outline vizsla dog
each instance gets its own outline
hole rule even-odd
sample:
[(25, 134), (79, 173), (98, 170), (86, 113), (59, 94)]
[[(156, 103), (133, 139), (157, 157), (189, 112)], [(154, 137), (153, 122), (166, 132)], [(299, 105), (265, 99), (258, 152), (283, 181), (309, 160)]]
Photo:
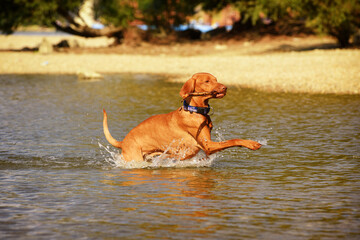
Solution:
[(157, 155), (166, 154), (171, 158), (185, 160), (195, 156), (201, 149), (208, 155), (209, 155), (230, 147), (245, 147), (255, 151), (261, 147), (260, 143), (250, 140), (235, 139), (219, 142), (213, 142), (211, 139), (212, 122), (209, 115), (210, 108), (208, 103), (211, 98), (221, 98), (226, 95), (227, 89), (225, 85), (218, 83), (216, 78), (208, 73), (197, 73), (192, 76), (183, 86), (180, 91), (180, 95), (183, 99), (183, 106), (172, 112), (153, 116), (147, 119), (131, 130), (121, 142), (112, 137), (109, 131), (107, 121), (107, 115), (104, 109), (103, 127), (105, 136), (109, 143), (115, 147), (122, 149), (123, 158), (127, 161), (137, 160), (142, 161)]

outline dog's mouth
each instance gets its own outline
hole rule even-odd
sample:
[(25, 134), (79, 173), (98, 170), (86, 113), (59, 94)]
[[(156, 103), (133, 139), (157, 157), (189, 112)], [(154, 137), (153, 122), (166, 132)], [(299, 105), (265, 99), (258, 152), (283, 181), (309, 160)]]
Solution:
[(222, 91), (224, 92), (214, 92), (214, 95), (212, 95), (216, 97), (214, 98), (222, 98), (226, 95), (226, 91)]

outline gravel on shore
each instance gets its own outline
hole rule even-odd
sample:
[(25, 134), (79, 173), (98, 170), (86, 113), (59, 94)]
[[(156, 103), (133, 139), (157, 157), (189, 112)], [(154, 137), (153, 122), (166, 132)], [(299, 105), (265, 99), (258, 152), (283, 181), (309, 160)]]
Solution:
[(129, 54), (107, 53), (94, 53), (54, 52), (47, 55), (43, 55), (37, 52), (11, 51), (0, 51), (0, 74), (76, 74), (83, 71), (97, 72), (103, 74), (130, 73), (159, 74), (168, 76), (169, 80), (176, 81), (185, 81), (193, 74), (199, 72), (209, 72), (218, 78), (219, 82), (268, 91), (284, 92), (315, 93), (360, 94), (360, 49), (344, 49), (301, 51), (279, 52), (265, 52), (261, 54), (238, 54), (229, 47), (224, 53), (215, 52), (189, 56), (184, 56), (173, 54), (157, 54), (149, 55), (138, 53)]

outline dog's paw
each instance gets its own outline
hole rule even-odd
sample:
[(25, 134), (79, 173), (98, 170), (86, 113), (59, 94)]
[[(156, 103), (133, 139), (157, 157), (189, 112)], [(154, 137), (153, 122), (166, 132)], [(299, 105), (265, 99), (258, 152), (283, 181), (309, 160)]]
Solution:
[(250, 140), (246, 140), (244, 144), (243, 145), (243, 146), (248, 148), (252, 150), (259, 150), (257, 149), (261, 148), (262, 145), (259, 143), (255, 141)]

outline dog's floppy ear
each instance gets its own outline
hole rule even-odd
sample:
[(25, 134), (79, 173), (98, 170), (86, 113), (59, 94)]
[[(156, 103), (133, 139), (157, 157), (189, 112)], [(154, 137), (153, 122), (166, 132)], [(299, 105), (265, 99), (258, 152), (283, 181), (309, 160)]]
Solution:
[(180, 96), (184, 99), (186, 99), (189, 95), (191, 93), (195, 91), (195, 89), (196, 79), (193, 77), (189, 79), (182, 87), (180, 91)]

